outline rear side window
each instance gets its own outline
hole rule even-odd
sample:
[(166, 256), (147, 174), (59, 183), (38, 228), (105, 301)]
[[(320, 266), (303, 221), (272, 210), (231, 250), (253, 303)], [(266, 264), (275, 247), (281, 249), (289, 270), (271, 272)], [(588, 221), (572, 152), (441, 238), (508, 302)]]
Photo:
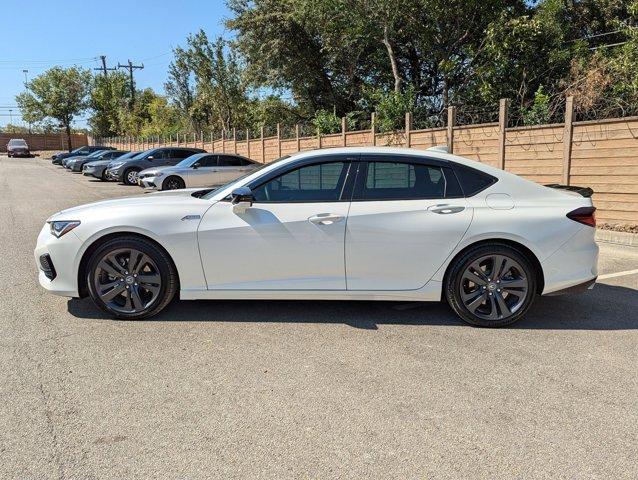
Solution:
[(369, 162), (366, 169), (362, 179), (358, 183), (354, 198), (358, 200), (399, 200), (445, 198), (446, 180), (440, 167), (425, 165), (417, 163), (393, 162)]
[(464, 165), (454, 163), (453, 167), (461, 187), (465, 196), (468, 197), (475, 195), (498, 181), (496, 177)]
[(197, 163), (202, 167), (213, 167), (217, 166), (217, 156), (215, 155), (208, 155), (202, 157), (198, 159), (196, 163)]
[(241, 158), (227, 155), (220, 155), (219, 158), (219, 166), (222, 167), (236, 166), (240, 166), (244, 165), (244, 164)]
[(198, 153), (197, 152), (186, 150), (173, 150), (170, 158), (180, 159), (184, 159), (196, 153)]

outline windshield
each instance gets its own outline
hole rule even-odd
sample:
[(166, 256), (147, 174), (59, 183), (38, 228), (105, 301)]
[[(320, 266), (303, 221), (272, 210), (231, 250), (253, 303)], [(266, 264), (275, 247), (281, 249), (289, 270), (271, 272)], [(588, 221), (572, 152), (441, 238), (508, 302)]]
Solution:
[(176, 166), (177, 167), (185, 168), (189, 167), (198, 159), (202, 157), (202, 155), (200, 154), (196, 154), (188, 157), (179, 162)]
[(106, 150), (99, 150), (89, 154), (87, 157), (88, 158), (92, 158), (99, 157), (101, 154), (106, 153)]
[(207, 193), (199, 198), (205, 199), (209, 199), (213, 197), (216, 193), (222, 190), (230, 187), (247, 177), (250, 176), (263, 169), (290, 157), (290, 155), (286, 155), (272, 162), (265, 164), (261, 165), (259, 168), (252, 170), (248, 173), (238, 178)]
[(85, 147), (81, 147), (77, 148), (70, 153), (77, 153), (81, 152), (88, 151), (88, 147), (84, 146)]
[(8, 145), (13, 146), (26, 146), (26, 144), (25, 140), (19, 139), (11, 139), (8, 143)]
[(117, 157), (117, 160), (125, 160), (133, 158), (137, 156), (140, 152), (129, 152)]

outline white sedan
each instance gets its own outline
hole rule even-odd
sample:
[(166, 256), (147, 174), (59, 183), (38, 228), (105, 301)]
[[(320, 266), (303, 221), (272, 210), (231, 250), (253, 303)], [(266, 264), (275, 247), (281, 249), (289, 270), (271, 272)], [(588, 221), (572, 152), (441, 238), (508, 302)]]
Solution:
[(142, 188), (157, 190), (172, 190), (193, 187), (207, 187), (223, 185), (258, 168), (260, 164), (239, 155), (209, 153), (199, 153), (187, 157), (175, 166), (150, 168), (139, 172), (138, 183)]
[(597, 276), (598, 249), (594, 239), (595, 221), (590, 188), (542, 186), (484, 164), (436, 151), (383, 148), (345, 148), (304, 152), (276, 161), (216, 190), (182, 190), (99, 202), (65, 210), (52, 216), (41, 231), (35, 251), (41, 285), (52, 293), (74, 297), (90, 296), (98, 307), (119, 318), (136, 319), (158, 314), (179, 293), (180, 299), (285, 299), (439, 301), (444, 297), (462, 319), (474, 325), (497, 326), (513, 323), (525, 314), (537, 294), (549, 295), (592, 288)]

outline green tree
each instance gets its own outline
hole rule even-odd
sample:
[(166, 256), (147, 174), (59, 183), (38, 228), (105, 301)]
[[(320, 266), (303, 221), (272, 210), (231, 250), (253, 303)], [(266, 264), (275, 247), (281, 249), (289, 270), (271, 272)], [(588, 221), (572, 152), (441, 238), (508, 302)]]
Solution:
[(23, 118), (28, 123), (38, 123), (52, 119), (59, 122), (66, 132), (68, 149), (71, 150), (71, 126), (75, 117), (85, 111), (88, 107), (88, 97), (90, 89), (91, 79), (91, 71), (74, 67), (66, 68), (54, 67), (38, 76), (26, 84), (26, 91), (16, 96), (16, 101), (22, 112)]
[(130, 96), (127, 76), (121, 72), (112, 72), (105, 76), (100, 74), (94, 78), (91, 86), (90, 103), (92, 114), (88, 122), (91, 129), (94, 134), (99, 137), (106, 137), (118, 135), (122, 129), (120, 123), (120, 112), (123, 108), (127, 108)]

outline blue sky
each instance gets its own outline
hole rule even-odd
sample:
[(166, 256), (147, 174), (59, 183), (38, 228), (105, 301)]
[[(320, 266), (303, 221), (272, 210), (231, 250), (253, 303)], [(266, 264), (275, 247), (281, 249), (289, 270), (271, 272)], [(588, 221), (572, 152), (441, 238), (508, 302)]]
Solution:
[(2, 0), (2, 27), (0, 31), (0, 126), (9, 123), (9, 108), (13, 109), (13, 124), (21, 124), (14, 96), (23, 91), (24, 69), (29, 70), (28, 77), (32, 78), (55, 65), (70, 66), (76, 64), (86, 68), (94, 68), (100, 66), (99, 55), (107, 55), (107, 67), (129, 60), (145, 66), (144, 70), (135, 70), (135, 77), (138, 88), (149, 87), (162, 92), (167, 69), (172, 57), (171, 48), (184, 43), (188, 34), (203, 28), (211, 39), (219, 34), (229, 39), (232, 35), (222, 24), (230, 15), (223, 0), (206, 1), (186, 0), (174, 1), (130, 0), (91, 1), (67, 0)]

